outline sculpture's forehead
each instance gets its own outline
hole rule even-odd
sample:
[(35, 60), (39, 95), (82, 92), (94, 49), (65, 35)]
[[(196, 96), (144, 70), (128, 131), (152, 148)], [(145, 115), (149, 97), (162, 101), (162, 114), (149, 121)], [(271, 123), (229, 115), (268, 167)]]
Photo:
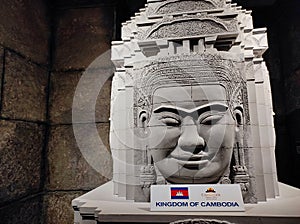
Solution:
[(226, 91), (223, 85), (216, 84), (201, 84), (203, 85), (191, 86), (186, 86), (166, 87), (160, 88), (155, 91), (153, 97), (153, 101), (154, 107), (162, 105), (167, 105), (169, 104), (179, 106), (188, 109), (190, 109), (194, 107), (201, 106), (208, 103), (217, 102), (227, 103), (226, 95)]

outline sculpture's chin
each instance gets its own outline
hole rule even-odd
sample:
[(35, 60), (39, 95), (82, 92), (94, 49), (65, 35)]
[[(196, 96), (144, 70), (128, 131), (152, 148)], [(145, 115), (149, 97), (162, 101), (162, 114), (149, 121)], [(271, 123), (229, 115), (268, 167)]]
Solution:
[(167, 182), (174, 184), (209, 184), (218, 183), (220, 179), (224, 174), (228, 165), (227, 163), (222, 163), (214, 157), (212, 160), (188, 161), (184, 161), (184, 163), (173, 158), (170, 158), (162, 160), (158, 163), (155, 164), (162, 175), (163, 175)]
[(169, 172), (167, 173), (163, 171), (165, 170), (160, 170), (160, 171), (167, 181), (168, 182), (174, 184), (209, 184), (218, 183), (220, 178), (220, 172), (211, 170), (206, 168), (198, 170), (192, 169), (190, 169), (182, 167), (180, 170), (177, 170), (170, 174), (170, 170), (168, 170)]
[(175, 177), (170, 177), (166, 178), (167, 182), (168, 182), (172, 184), (193, 184), (194, 182), (193, 183), (193, 178), (188, 177), (186, 178), (174, 176)]
[(214, 184), (218, 183), (220, 178), (218, 176), (216, 177), (205, 178), (199, 177), (187, 177), (175, 176), (171, 176), (167, 178), (166, 177), (167, 182), (171, 183), (172, 184)]

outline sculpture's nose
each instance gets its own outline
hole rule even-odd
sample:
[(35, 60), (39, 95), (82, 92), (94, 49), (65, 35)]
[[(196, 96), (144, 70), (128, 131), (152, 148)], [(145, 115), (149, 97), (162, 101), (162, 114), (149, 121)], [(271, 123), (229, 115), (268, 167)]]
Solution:
[(178, 145), (182, 150), (187, 151), (188, 151), (194, 154), (198, 154), (199, 152), (204, 150), (206, 145), (204, 138), (201, 137), (198, 132), (197, 125), (193, 124), (194, 125), (190, 125), (182, 126), (182, 130), (181, 135), (178, 141)]

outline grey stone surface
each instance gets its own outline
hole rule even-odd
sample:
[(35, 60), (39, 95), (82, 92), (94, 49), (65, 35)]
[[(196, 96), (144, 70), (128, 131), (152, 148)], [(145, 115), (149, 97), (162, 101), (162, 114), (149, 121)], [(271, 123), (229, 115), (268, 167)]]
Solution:
[[(112, 167), (108, 144), (109, 124), (98, 124), (97, 127), (98, 133), (93, 133), (89, 130), (93, 125), (83, 124), (81, 125), (76, 125), (77, 131), (80, 132), (79, 137), (75, 138), (72, 127), (71, 125), (55, 126), (51, 127), (48, 150), (48, 168), (47, 189), (52, 190), (89, 190), (98, 186), (108, 181), (112, 174)], [(87, 146), (93, 156), (90, 158), (85, 157), (84, 151)], [(104, 167), (103, 173), (99, 173), (99, 170), (96, 170), (98, 166)], [(104, 145), (98, 145), (98, 135), (102, 140)], [(99, 152), (99, 157), (95, 156)], [(79, 145), (81, 144), (89, 144), (87, 145)]]
[[(59, 10), (56, 15), (57, 26), (56, 35), (56, 42), (54, 60), (54, 70), (80, 69), (84, 69), (98, 57), (106, 51), (110, 49), (110, 42), (112, 39), (114, 31), (114, 18), (113, 7), (106, 6), (99, 8), (85, 8), (73, 9)], [(109, 64), (111, 60), (107, 59), (107, 64)]]
[(45, 219), (44, 217), (45, 224), (70, 224), (74, 222), (74, 217), (72, 211), (71, 201), (75, 198), (83, 194), (85, 192), (78, 191), (80, 192), (61, 192), (49, 193), (44, 196), (44, 205)]
[(38, 224), (42, 223), (43, 218), (42, 217), (43, 211), (42, 213), (43, 205), (42, 196), (36, 196), (26, 199), (22, 200), (13, 204), (11, 204), (3, 208), (0, 208), (0, 214), (1, 220), (0, 222), (4, 224), (28, 223), (33, 224)]
[(49, 47), (48, 43), (50, 32), (48, 20), (48, 14), (45, 1), (36, 0), (20, 0), (13, 0), (11, 1), (5, 1), (1, 2), (0, 14), (3, 15), (0, 24), (0, 43), (5, 46), (13, 49), (29, 58), (38, 63), (48, 64), (48, 47)]
[(4, 117), (15, 119), (19, 119), (33, 121), (45, 121), (46, 111), (46, 95), (47, 77), (48, 75), (46, 69), (42, 68), (11, 52), (7, 50), (5, 61), (5, 69), (3, 91), (3, 99), (1, 115)]
[[(66, 124), (77, 123), (104, 122), (108, 122), (110, 114), (110, 101), (111, 79), (101, 81), (95, 86), (95, 80), (88, 78), (84, 78), (87, 76), (102, 76), (107, 77), (111, 76), (112, 72), (110, 69), (98, 69), (91, 74), (87, 74), (83, 76), (82, 72), (56, 72), (52, 73), (51, 78), (50, 103), (50, 119), (53, 124)], [(72, 110), (74, 110), (78, 116), (72, 121)], [(82, 88), (78, 86), (79, 80), (82, 84)], [(76, 90), (78, 98), (74, 98)], [(103, 88), (98, 89), (98, 85)], [(98, 91), (99, 95), (95, 95)], [(83, 103), (78, 103), (79, 100)]]
[(0, 137), (0, 204), (13, 200), (38, 192), (41, 186), (41, 175), (42, 153), (44, 134), (44, 127), (40, 125), (23, 122), (2, 121), (0, 123), (0, 132), (2, 133)]

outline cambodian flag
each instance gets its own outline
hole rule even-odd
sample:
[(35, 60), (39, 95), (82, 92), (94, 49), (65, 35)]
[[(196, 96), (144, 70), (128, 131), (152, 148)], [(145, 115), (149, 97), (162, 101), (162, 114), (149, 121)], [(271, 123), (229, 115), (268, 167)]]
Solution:
[(171, 187), (171, 199), (189, 199), (189, 196), (188, 187)]

